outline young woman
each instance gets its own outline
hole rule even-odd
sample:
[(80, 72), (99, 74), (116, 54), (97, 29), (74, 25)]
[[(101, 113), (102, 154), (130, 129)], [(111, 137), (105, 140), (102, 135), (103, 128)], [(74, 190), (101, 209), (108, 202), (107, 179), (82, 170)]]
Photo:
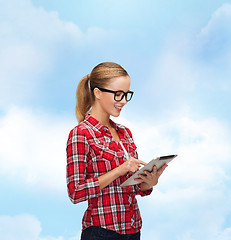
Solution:
[(118, 240), (123, 239), (136, 240), (140, 239), (140, 231), (142, 223), (140, 213), (135, 195), (147, 196), (152, 192), (152, 187), (156, 185), (160, 176), (166, 167), (166, 165), (157, 171), (155, 167), (151, 173), (145, 172), (146, 176), (141, 175), (137, 181), (137, 185), (124, 187), (120, 186), (126, 179), (139, 169), (138, 168), (146, 163), (138, 159), (137, 151), (130, 130), (124, 126), (111, 121), (110, 116), (118, 117), (121, 111), (127, 102), (131, 100), (133, 93), (130, 89), (130, 79), (128, 73), (119, 65), (115, 63), (106, 62), (98, 65), (92, 70), (91, 74), (86, 76), (79, 82), (76, 93), (77, 95), (76, 114), (79, 124), (73, 129), (70, 132), (67, 144), (67, 184), (69, 197), (73, 203), (77, 203), (88, 200), (88, 207), (83, 217), (82, 224), (82, 231), (81, 240)]

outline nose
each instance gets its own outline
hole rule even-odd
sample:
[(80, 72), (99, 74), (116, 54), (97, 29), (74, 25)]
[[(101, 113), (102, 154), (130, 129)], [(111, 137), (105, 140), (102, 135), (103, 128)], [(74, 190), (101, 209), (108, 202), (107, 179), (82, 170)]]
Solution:
[(121, 101), (119, 102), (122, 103), (124, 105), (127, 103), (125, 95), (124, 95)]

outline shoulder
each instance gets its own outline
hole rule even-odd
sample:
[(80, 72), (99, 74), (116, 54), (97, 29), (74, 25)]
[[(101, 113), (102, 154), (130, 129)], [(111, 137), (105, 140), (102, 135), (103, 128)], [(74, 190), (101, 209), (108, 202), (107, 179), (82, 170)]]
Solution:
[(87, 129), (86, 124), (83, 123), (85, 122), (82, 122), (76, 126), (72, 129), (71, 129), (69, 134), (69, 138), (74, 135), (86, 135)]
[(72, 129), (69, 134), (69, 139), (72, 136), (78, 136), (78, 137), (82, 136), (86, 138), (86, 139), (94, 137), (98, 134), (95, 133), (95, 131), (92, 126), (88, 121), (84, 120)]
[(118, 129), (123, 131), (127, 136), (132, 137), (132, 135), (131, 130), (127, 127), (123, 125), (118, 123), (114, 123), (117, 127)]

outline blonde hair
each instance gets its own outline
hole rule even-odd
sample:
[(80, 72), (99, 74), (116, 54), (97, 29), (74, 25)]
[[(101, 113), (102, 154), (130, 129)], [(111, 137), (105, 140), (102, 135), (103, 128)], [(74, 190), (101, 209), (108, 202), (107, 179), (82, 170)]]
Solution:
[(112, 78), (124, 76), (129, 76), (126, 70), (124, 69), (118, 64), (111, 62), (103, 62), (94, 67), (90, 74), (87, 75), (81, 79), (77, 87), (76, 94), (76, 115), (78, 122), (80, 122), (84, 120), (86, 114), (90, 109), (93, 104), (95, 99), (94, 96), (93, 89), (97, 87), (101, 87), (102, 88), (106, 86)]

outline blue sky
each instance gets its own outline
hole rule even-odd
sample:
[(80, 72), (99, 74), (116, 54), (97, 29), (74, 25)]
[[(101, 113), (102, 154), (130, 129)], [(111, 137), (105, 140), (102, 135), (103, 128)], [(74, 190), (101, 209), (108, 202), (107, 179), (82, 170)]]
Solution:
[(103, 61), (114, 61), (120, 64), (129, 72), (132, 84), (131, 89), (135, 91), (134, 98), (123, 110), (120, 117), (114, 120), (124, 124), (131, 129), (138, 148), (139, 158), (147, 162), (158, 155), (176, 153), (180, 155), (169, 165), (151, 196), (144, 198), (137, 197), (143, 218), (142, 240), (149, 240), (151, 235), (156, 240), (231, 240), (231, 175), (230, 103), (231, 99), (231, 1), (139, 1), (83, 0), (79, 1), (13, 0), (6, 1), (0, 0), (0, 165), (1, 196), (0, 223), (0, 238), (6, 240), (69, 240), (78, 239), (81, 229), (82, 216), (86, 207), (86, 202), (74, 205), (67, 198), (65, 178), (65, 148), (68, 133), (77, 123), (74, 113), (76, 88), (79, 80), (91, 71), (94, 66)]

